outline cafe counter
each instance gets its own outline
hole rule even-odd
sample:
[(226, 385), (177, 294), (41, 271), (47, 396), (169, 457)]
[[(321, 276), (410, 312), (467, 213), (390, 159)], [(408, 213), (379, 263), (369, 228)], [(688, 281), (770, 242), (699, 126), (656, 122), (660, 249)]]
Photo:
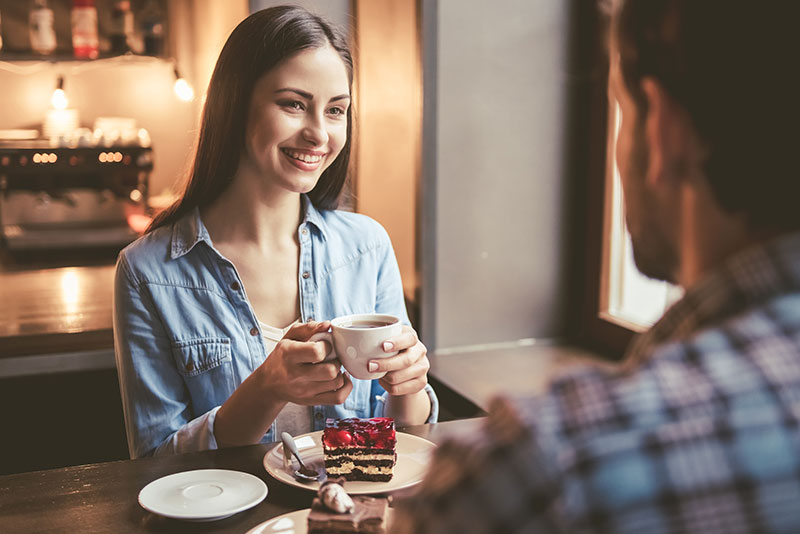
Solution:
[(0, 269), (0, 377), (47, 372), (79, 370), (101, 366), (113, 366), (113, 342), (111, 309), (114, 269), (113, 263), (100, 265), (29, 269)]

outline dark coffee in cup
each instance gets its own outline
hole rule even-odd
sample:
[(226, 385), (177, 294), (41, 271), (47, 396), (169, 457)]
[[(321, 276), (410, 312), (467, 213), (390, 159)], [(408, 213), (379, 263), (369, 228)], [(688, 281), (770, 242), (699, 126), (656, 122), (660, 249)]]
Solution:
[(348, 328), (365, 329), (384, 327), (394, 323), (389, 322), (381, 321), (357, 320), (344, 327)]

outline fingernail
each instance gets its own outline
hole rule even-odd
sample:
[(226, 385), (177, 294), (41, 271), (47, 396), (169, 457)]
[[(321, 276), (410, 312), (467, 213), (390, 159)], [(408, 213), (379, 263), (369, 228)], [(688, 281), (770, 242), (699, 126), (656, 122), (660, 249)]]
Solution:
[[(376, 362), (372, 361), (368, 362), (368, 370), (369, 372), (373, 372), (377, 371), (378, 367), (378, 365)], [(384, 348), (386, 345), (387, 344), (384, 344)]]
[(393, 350), (394, 350), (394, 343), (388, 341), (383, 343), (383, 349), (385, 352), (389, 352)]

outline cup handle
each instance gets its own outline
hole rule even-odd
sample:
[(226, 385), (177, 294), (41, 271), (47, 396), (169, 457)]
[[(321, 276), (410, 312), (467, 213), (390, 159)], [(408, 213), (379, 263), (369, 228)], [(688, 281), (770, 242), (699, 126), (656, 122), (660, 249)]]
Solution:
[(334, 349), (332, 336), (331, 332), (318, 332), (310, 337), (309, 340), (310, 342), (317, 341), (326, 341), (331, 349), (323, 361), (329, 361), (335, 359), (337, 356)]

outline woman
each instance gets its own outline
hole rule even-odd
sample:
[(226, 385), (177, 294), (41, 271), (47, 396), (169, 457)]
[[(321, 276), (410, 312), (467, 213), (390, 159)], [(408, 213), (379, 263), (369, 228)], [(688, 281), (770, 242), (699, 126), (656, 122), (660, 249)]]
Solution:
[[(224, 45), (210, 82), (192, 174), (182, 197), (153, 221), (147, 234), (121, 252), (117, 265), (114, 314), (115, 349), (131, 457), (175, 453), (275, 440), (282, 430), (295, 434), (322, 428), (327, 417), (392, 416), (402, 425), (436, 420), (437, 400), (427, 381), (427, 352), (408, 323), (397, 262), (385, 229), (366, 216), (334, 210), (346, 179), (350, 151), (352, 60), (343, 37), (324, 21), (298, 7), (283, 6), (256, 12), (238, 25)], [(327, 330), (333, 317), (372, 311), (397, 315), (406, 323), (402, 334), (384, 343), (384, 351), (400, 353), (378, 361), (378, 370), (389, 371), (380, 381), (361, 381), (342, 373), (338, 361), (325, 362), (326, 343), (308, 340), (316, 333)]]

